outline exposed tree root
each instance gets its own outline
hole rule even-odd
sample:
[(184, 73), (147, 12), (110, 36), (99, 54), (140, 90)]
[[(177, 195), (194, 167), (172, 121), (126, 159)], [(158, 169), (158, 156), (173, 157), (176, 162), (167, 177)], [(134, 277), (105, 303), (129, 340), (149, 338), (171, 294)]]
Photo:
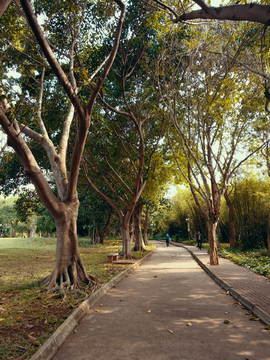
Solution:
[(84, 296), (84, 301), (88, 296), (88, 294), (79, 290), (71, 290), (72, 293), (76, 293), (80, 295)]
[(32, 283), (35, 285), (48, 285), (47, 293), (53, 293), (58, 292), (62, 293), (66, 290), (75, 290), (79, 293), (85, 295), (86, 293), (79, 291), (80, 283), (90, 286), (93, 293), (100, 285), (99, 279), (92, 275), (87, 273), (83, 265), (79, 263), (74, 262), (72, 265), (64, 267), (64, 269), (60, 272), (59, 268), (55, 268), (52, 273), (48, 276), (34, 282)]
[(66, 300), (66, 294), (63, 290), (61, 293), (62, 294), (64, 294), (63, 300), (61, 302), (58, 306), (61, 307), (64, 303)]
[(135, 246), (132, 248), (132, 251), (140, 251), (144, 252), (147, 251), (145, 247), (143, 246), (142, 246), (138, 248)]

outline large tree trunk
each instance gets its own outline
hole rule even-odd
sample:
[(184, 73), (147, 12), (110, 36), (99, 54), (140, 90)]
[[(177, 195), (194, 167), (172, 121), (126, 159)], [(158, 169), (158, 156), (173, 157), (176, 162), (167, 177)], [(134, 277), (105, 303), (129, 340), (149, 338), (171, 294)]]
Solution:
[(88, 274), (86, 271), (80, 256), (79, 251), (77, 233), (77, 219), (78, 215), (79, 201), (76, 199), (69, 203), (62, 203), (61, 215), (55, 221), (57, 232), (57, 260), (55, 269), (50, 276), (43, 281), (43, 283), (49, 282), (48, 292), (52, 292), (58, 289), (62, 290), (71, 288), (76, 290), (79, 286), (79, 283), (89, 284), (93, 280), (97, 280), (96, 278)]
[(217, 222), (215, 222), (210, 219), (207, 223), (208, 227), (208, 238), (210, 246), (210, 265), (217, 265), (219, 264), (218, 251), (218, 245), (216, 237), (216, 234)]
[(11, 1), (12, 0), (0, 0), (0, 17), (1, 17), (7, 8)]
[(125, 220), (125, 218), (123, 218), (120, 223), (120, 229), (122, 240), (122, 250), (120, 254), (122, 256), (129, 259), (132, 258), (131, 247), (130, 230), (129, 225), (129, 221), (128, 224)]
[(142, 236), (141, 222), (141, 218), (143, 207), (143, 205), (137, 203), (135, 207), (133, 215), (134, 219), (135, 231), (135, 245), (133, 250), (136, 251), (144, 251), (146, 250), (144, 242)]
[(236, 244), (236, 216), (234, 210), (233, 204), (229, 198), (229, 197), (226, 190), (224, 194), (225, 199), (229, 210), (230, 234), (230, 248), (235, 248)]

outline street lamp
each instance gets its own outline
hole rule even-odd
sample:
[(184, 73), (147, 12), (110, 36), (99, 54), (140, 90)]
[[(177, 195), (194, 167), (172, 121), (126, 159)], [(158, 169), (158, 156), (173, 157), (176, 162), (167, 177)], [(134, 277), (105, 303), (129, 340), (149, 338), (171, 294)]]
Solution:
[(187, 223), (187, 227), (189, 240), (190, 240), (190, 216), (188, 213), (188, 217), (186, 219)]

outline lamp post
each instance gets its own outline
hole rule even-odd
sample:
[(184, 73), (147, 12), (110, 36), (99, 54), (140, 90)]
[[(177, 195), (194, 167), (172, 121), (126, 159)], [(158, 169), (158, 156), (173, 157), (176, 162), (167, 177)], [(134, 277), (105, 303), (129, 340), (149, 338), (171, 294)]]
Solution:
[(186, 217), (187, 225), (188, 237), (190, 241), (190, 217), (189, 213), (187, 219)]

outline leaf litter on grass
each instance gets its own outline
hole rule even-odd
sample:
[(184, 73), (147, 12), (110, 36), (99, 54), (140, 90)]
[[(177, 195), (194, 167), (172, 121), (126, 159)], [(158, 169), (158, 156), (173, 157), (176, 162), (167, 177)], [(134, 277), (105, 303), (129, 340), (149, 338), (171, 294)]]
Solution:
[[(1, 258), (0, 267), (1, 282), (0, 287), (1, 296), (0, 305), (0, 359), (30, 358), (35, 353), (39, 346), (43, 344), (85, 298), (75, 293), (66, 292), (67, 297), (64, 302), (61, 294), (47, 294), (47, 287), (33, 285), (33, 281), (37, 280), (50, 274), (55, 265), (56, 238), (17, 239), (0, 239)], [(82, 239), (80, 250), (87, 271), (100, 279), (101, 284), (108, 281), (125, 269), (127, 265), (106, 264), (106, 254), (118, 251), (120, 240), (107, 240), (104, 245), (89, 245), (89, 239)], [(152, 250), (154, 247), (151, 243), (147, 252), (136, 252), (136, 258), (140, 259)], [(83, 286), (81, 290), (91, 296), (91, 287)]]

